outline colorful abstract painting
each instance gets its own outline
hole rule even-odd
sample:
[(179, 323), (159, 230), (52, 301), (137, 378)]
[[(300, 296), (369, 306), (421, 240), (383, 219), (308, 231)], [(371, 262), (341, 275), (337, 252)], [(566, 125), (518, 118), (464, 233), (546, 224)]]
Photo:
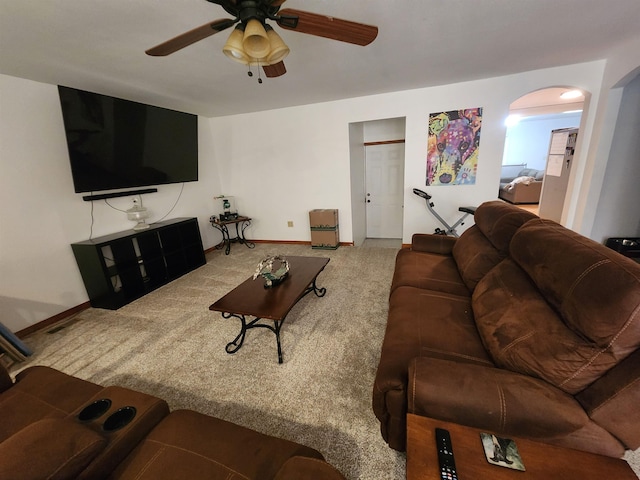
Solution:
[(426, 185), (475, 185), (482, 120), (482, 108), (471, 108), (462, 110), (434, 113), (429, 115), (429, 124)]

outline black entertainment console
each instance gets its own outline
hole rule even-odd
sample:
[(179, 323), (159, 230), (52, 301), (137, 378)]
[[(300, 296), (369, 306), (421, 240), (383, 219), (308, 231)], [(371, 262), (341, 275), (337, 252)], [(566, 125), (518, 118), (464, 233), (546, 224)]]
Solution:
[(71, 245), (92, 306), (97, 308), (116, 309), (177, 278), (184, 274), (206, 264), (197, 218), (179, 218), (153, 224), (147, 229), (139, 231), (129, 230), (77, 243)]

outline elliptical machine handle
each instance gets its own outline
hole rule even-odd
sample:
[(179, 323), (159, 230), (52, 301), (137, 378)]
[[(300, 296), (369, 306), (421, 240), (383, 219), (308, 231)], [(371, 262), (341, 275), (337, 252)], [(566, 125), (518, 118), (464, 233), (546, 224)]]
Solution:
[(427, 200), (428, 200), (432, 199), (430, 198), (432, 197), (425, 192), (419, 189), (415, 188), (413, 188), (413, 193)]

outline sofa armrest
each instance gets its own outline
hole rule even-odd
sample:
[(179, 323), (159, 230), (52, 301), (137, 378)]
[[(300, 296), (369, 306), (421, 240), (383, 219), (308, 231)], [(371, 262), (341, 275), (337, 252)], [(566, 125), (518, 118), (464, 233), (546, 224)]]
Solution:
[(280, 469), (273, 480), (300, 480), (304, 479), (323, 480), (344, 480), (345, 478), (339, 471), (325, 461), (315, 458), (300, 456), (294, 456), (287, 460)]
[(446, 255), (450, 255), (452, 253), (453, 247), (457, 239), (456, 237), (434, 234), (414, 234), (412, 237), (412, 244), (411, 249), (415, 251)]
[(500, 433), (533, 438), (546, 438), (557, 435), (566, 435), (579, 429), (590, 422), (586, 412), (573, 397), (542, 380), (502, 369), (475, 364), (461, 363), (426, 357), (414, 358), (409, 367), (408, 412)]
[(625, 444), (627, 448), (635, 450), (640, 447), (640, 432), (638, 428), (640, 421), (640, 375), (640, 350), (637, 350), (576, 396), (592, 420), (613, 434)]

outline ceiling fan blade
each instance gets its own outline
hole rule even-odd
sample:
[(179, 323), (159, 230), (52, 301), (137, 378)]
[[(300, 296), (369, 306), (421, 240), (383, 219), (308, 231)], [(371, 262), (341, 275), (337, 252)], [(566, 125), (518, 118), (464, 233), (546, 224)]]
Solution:
[[(374, 26), (343, 20), (329, 16), (311, 13), (294, 9), (282, 9), (278, 14), (283, 17), (283, 21), (278, 21), (278, 24), (283, 28), (322, 37), (363, 46), (370, 44), (377, 36), (378, 32), (378, 28)], [(292, 25), (296, 22), (291, 22), (291, 17), (298, 17), (297, 26)]]
[(283, 60), (277, 63), (272, 65), (264, 65), (263, 70), (267, 78), (272, 78), (281, 76), (286, 73), (286, 69)]
[(145, 53), (151, 56), (165, 56), (175, 52), (181, 49), (228, 28), (235, 24), (238, 20), (230, 19), (218, 19), (184, 33), (178, 36), (149, 49)]
[(269, 5), (273, 7), (280, 6), (287, 0), (272, 0), (271, 4)]

